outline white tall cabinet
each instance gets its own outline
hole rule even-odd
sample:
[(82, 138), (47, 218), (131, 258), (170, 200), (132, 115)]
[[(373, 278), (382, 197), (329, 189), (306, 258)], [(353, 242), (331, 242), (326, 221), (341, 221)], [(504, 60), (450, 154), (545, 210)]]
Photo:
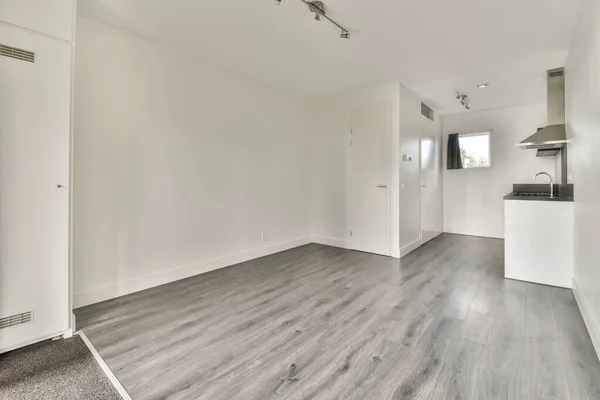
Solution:
[(54, 336), (71, 334), (71, 310), (69, 252), (70, 155), (72, 84), (73, 30), (75, 14), (75, 0), (0, 0), (0, 268), (0, 353)]

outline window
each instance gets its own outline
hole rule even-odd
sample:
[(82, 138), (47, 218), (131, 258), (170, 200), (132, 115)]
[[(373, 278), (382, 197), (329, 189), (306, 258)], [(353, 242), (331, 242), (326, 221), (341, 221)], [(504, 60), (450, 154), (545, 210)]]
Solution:
[(482, 132), (484, 133), (464, 134), (459, 134), (459, 142), (462, 164), (463, 168), (478, 168), (489, 167), (491, 166), (490, 159), (490, 132)]

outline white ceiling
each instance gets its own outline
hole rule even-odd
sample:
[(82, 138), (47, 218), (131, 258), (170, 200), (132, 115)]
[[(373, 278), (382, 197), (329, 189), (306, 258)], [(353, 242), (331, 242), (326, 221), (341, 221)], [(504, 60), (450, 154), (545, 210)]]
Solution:
[[(579, 9), (579, 0), (324, 0), (328, 14), (351, 31), (351, 40), (340, 39), (339, 30), (325, 21), (317, 22), (300, 0), (284, 0), (280, 7), (268, 0), (78, 0), (81, 14), (136, 34), (198, 55), (217, 64), (301, 95), (315, 97), (399, 80), (413, 90), (435, 109), (443, 113), (463, 112), (455, 97), (455, 90), (465, 91), (474, 110), (545, 101), (545, 70), (564, 65), (571, 32)], [(490, 82), (488, 89), (475, 89), (479, 82)]]

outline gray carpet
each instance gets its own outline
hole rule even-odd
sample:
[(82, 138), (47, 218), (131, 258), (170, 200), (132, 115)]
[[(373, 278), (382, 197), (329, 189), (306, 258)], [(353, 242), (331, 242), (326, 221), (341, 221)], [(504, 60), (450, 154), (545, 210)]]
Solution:
[(121, 399), (121, 397), (108, 379), (83, 341), (78, 335), (65, 340), (46, 341), (0, 355), (0, 399), (5, 400), (72, 399), (101, 400)]

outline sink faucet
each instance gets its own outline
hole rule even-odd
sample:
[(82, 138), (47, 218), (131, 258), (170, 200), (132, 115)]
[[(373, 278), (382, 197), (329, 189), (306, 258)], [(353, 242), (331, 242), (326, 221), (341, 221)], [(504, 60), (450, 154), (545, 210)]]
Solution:
[(545, 175), (549, 178), (550, 190), (550, 198), (553, 198), (554, 196), (554, 192), (553, 187), (554, 189), (554, 184), (553, 179), (551, 175), (545, 172), (538, 172), (533, 178), (534, 182), (536, 178), (541, 175)]

